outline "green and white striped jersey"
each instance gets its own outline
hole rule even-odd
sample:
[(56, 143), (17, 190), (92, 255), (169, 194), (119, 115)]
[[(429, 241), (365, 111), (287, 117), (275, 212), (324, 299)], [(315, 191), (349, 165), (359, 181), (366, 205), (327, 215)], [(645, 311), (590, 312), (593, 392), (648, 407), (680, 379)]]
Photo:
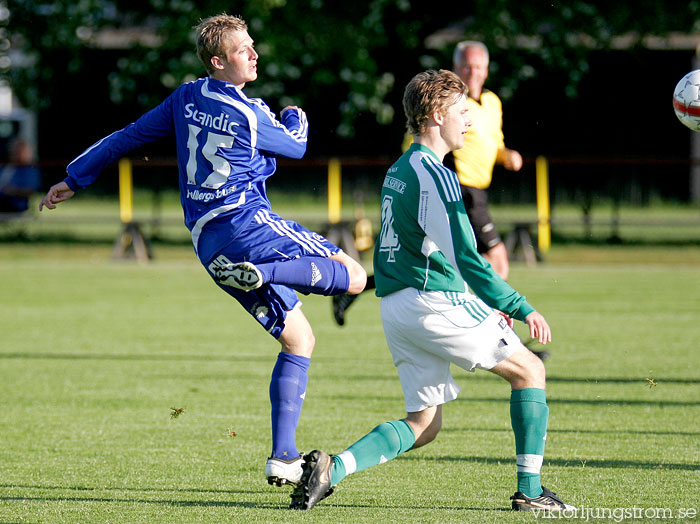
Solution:
[(489, 264), (478, 254), (473, 230), (466, 214), (456, 173), (445, 167), (431, 150), (423, 145), (414, 143), (389, 169), (384, 180), (381, 196), (381, 230), (375, 246), (374, 263), (376, 294), (381, 297), (408, 287), (429, 291), (466, 292), (468, 288), (488, 305), (522, 321), (535, 309), (517, 292), (494, 272)]

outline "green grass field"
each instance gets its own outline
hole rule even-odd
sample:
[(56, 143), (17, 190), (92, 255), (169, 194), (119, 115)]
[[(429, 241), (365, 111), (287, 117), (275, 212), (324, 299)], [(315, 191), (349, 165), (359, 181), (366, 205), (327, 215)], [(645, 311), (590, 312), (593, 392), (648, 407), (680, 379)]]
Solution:
[[(459, 399), (445, 406), (442, 431), (435, 442), (387, 464), (348, 477), (334, 495), (309, 512), (287, 511), (289, 489), (268, 487), (262, 472), (270, 444), (268, 381), (279, 345), (211, 282), (187, 246), (156, 246), (157, 259), (147, 264), (110, 260), (110, 245), (7, 243), (0, 245), (0, 330), (0, 522), (46, 523), (397, 522), (533, 522), (537, 518), (506, 511), (515, 486), (514, 445), (510, 427), (507, 383), (486, 372), (453, 371), (463, 390)], [(700, 337), (700, 247), (644, 248), (555, 246), (546, 264), (513, 267), (511, 282), (548, 318), (554, 332), (548, 369), (548, 399), (551, 412), (543, 482), (574, 505), (592, 508), (667, 508), (677, 517), (682, 509), (700, 511), (700, 354), (696, 347)], [(344, 329), (333, 324), (329, 298), (304, 297), (304, 308), (315, 329), (317, 342), (298, 439), (301, 450), (318, 448), (337, 453), (379, 423), (404, 416), (401, 390), (381, 329), (378, 298), (366, 294), (352, 307)], [(673, 519), (677, 522), (698, 522), (699, 518)], [(185, 411), (172, 419), (172, 408)]]

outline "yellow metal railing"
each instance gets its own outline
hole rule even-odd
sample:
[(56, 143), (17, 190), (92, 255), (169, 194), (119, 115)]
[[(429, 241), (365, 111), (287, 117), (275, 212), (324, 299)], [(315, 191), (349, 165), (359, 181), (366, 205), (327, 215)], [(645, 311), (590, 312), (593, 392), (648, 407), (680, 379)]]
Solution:
[(328, 221), (332, 224), (340, 222), (341, 218), (342, 192), (341, 177), (341, 161), (337, 158), (330, 158), (328, 164)]
[(133, 192), (132, 169), (132, 162), (127, 158), (120, 159), (118, 164), (119, 180), (119, 198), (120, 218), (123, 224), (127, 224), (133, 222)]
[[(538, 248), (543, 253), (548, 252), (551, 246), (550, 203), (549, 192), (549, 184), (548, 161), (544, 156), (538, 156), (535, 163), (536, 171), (536, 178)], [(133, 190), (132, 161), (127, 158), (121, 158), (118, 163), (119, 179), (119, 200), (120, 218), (123, 224), (130, 224), (134, 221), (133, 210)], [(334, 157), (328, 160), (328, 221), (332, 224), (337, 224), (341, 221), (342, 189), (341, 159)]]
[(541, 252), (545, 253), (549, 251), (551, 244), (550, 204), (549, 193), (549, 186), (548, 163), (546, 158), (539, 155), (536, 159), (536, 185), (537, 203), (538, 225), (538, 247)]

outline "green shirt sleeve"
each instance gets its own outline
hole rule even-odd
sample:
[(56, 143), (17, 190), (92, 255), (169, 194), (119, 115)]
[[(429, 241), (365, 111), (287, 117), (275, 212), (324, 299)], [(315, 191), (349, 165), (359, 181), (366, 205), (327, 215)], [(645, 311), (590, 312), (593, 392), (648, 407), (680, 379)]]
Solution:
[(475, 237), (461, 198), (461, 194), (457, 197), (444, 180), (447, 175), (444, 171), (440, 172), (440, 166), (434, 166), (429, 162), (425, 164), (427, 170), (432, 173), (437, 195), (432, 196), (429, 189), (423, 187), (421, 192), (423, 196), (421, 204), (427, 207), (419, 212), (419, 216), (425, 216), (423, 228), (427, 236), (434, 242), (449, 264), (453, 265), (473, 292), (490, 306), (503, 312), (516, 319), (523, 321), (534, 309), (522, 296), (496, 274), (491, 267), (477, 251)]

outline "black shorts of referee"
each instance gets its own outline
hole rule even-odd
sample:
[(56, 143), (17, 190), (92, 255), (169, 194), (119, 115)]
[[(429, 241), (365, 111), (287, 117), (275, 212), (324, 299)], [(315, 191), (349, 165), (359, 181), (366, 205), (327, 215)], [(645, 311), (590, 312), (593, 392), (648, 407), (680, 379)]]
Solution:
[(462, 185), (461, 190), (466, 211), (476, 237), (478, 252), (482, 254), (487, 252), (502, 241), (502, 240), (496, 229), (488, 210), (488, 195), (486, 190)]

